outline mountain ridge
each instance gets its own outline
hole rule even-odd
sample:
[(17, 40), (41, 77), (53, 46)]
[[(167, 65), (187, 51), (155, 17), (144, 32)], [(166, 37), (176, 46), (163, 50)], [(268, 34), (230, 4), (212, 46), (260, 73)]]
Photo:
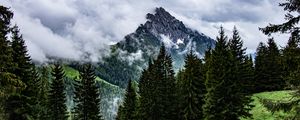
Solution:
[[(146, 15), (147, 21), (139, 26), (134, 32), (127, 35), (120, 41), (116, 44), (111, 47), (112, 51), (110, 57), (104, 59), (104, 64), (98, 64), (102, 67), (98, 72), (100, 77), (107, 80), (112, 83), (117, 85), (122, 84), (121, 86), (125, 86), (129, 79), (134, 80), (138, 80), (141, 70), (146, 67), (149, 59), (154, 59), (158, 53), (159, 47), (164, 43), (167, 49), (167, 50), (173, 59), (173, 64), (175, 71), (180, 69), (183, 67), (185, 54), (190, 50), (193, 49), (198, 56), (202, 57), (208, 48), (213, 48), (215, 44), (215, 40), (197, 31), (192, 29), (185, 26), (183, 22), (177, 19), (164, 9), (164, 8), (160, 7), (156, 8), (154, 13), (149, 13)], [(112, 71), (118, 73), (111, 73)], [(109, 67), (106, 65), (111, 65)]]

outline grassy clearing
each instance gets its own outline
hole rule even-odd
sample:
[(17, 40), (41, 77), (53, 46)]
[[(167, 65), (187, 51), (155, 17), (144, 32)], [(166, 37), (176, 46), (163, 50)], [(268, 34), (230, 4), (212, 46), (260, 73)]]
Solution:
[[(259, 98), (265, 99), (278, 100), (287, 100), (291, 99), (291, 95), (289, 94), (293, 91), (275, 91), (273, 92), (266, 92), (258, 93), (253, 95), (252, 98), (254, 101), (251, 103), (256, 106), (251, 110), (251, 112), (253, 115), (253, 119), (256, 120), (284, 120), (289, 116), (291, 116), (291, 114), (285, 113), (283, 111), (279, 111), (274, 113), (273, 114), (264, 107), (263, 104), (260, 103)], [(244, 120), (251, 120), (249, 119), (241, 119)]]
[[(74, 79), (72, 78), (78, 78), (79, 80), (79, 75), (80, 75), (78, 70), (77, 70), (73, 68), (68, 66), (64, 66), (64, 69), (66, 77)], [(110, 83), (109, 83), (106, 81), (102, 79), (97, 76), (96, 79), (96, 81), (98, 81), (102, 83), (104, 85), (109, 86), (115, 88), (119, 88), (119, 87)]]

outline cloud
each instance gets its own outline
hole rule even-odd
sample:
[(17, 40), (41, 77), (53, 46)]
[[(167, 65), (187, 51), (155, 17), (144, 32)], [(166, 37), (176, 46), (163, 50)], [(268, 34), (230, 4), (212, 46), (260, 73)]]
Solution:
[[(221, 0), (173, 0), (171, 1), (161, 0), (95, 0), (14, 0), (8, 1), (2, 0), (0, 3), (11, 8), (15, 14), (14, 21), (19, 25), (28, 46), (29, 52), (34, 60), (45, 61), (47, 56), (54, 56), (78, 60), (82, 59), (85, 54), (89, 52), (91, 60), (96, 61), (102, 56), (109, 52), (109, 45), (113, 44), (123, 39), (124, 36), (135, 31), (138, 26), (146, 21), (145, 15), (150, 12), (154, 12), (155, 7), (163, 7), (178, 19), (183, 21), (186, 25), (213, 38), (217, 35), (219, 26), (223, 25), (229, 36), (234, 25), (237, 27), (241, 34), (245, 44), (249, 52), (253, 52), (260, 41), (266, 41), (267, 37), (260, 32), (257, 28), (266, 26), (269, 22), (274, 23), (279, 23), (283, 21), (283, 10), (277, 5), (282, 0)], [(275, 36), (280, 45), (284, 45), (287, 40), (286, 36)]]

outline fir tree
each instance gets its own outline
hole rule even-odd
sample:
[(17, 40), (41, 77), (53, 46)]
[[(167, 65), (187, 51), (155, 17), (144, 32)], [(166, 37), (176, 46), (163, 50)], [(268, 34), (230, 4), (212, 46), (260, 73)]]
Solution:
[(267, 66), (269, 77), (270, 84), (272, 85), (267, 88), (267, 90), (280, 90), (284, 89), (285, 85), (285, 83), (282, 78), (282, 70), (281, 61), (280, 56), (281, 58), (280, 52), (273, 38), (272, 38), (268, 40), (268, 47), (267, 62)]
[(164, 120), (177, 119), (177, 108), (176, 103), (177, 105), (176, 95), (174, 71), (172, 69), (172, 61), (171, 56), (167, 55), (166, 50), (164, 45), (162, 45), (158, 56), (156, 60), (154, 60), (153, 64), (150, 64), (148, 69), (144, 71), (141, 77), (140, 82), (140, 101), (139, 116), (141, 119), (152, 120), (158, 120), (156, 119)]
[(284, 88), (285, 84), (281, 77), (282, 73), (281, 72), (282, 70), (280, 60), (280, 54), (277, 46), (273, 39), (272, 38), (268, 40), (268, 46), (266, 46), (261, 43), (257, 49), (257, 56), (255, 62), (256, 81), (257, 83), (258, 88), (257, 89), (258, 91), (256, 92), (266, 91), (281, 90)]
[(297, 69), (299, 65), (300, 52), (300, 48), (298, 47), (300, 40), (300, 36), (295, 35), (291, 35), (290, 39), (289, 39), (287, 44), (285, 48), (283, 50), (282, 60), (282, 64), (283, 70), (282, 68), (283, 73), (283, 77), (285, 81), (286, 81), (289, 86), (290, 87), (299, 85), (300, 81), (287, 79), (290, 75), (297, 71)]
[(6, 117), (1, 113), (5, 113), (3, 109), (4, 109), (5, 102), (8, 97), (12, 94), (15, 94), (16, 92), (21, 90), (27, 86), (16, 76), (16, 75), (12, 73), (13, 68), (16, 68), (15, 64), (13, 64), (12, 51), (9, 40), (8, 41), (7, 36), (10, 31), (10, 21), (13, 17), (13, 13), (7, 8), (1, 5), (0, 6), (0, 55), (0, 103), (0, 117)]
[(68, 116), (67, 113), (66, 100), (66, 96), (64, 90), (65, 90), (64, 79), (65, 74), (64, 73), (62, 66), (58, 65), (60, 64), (55, 64), (52, 70), (52, 75), (53, 77), (52, 82), (50, 86), (50, 89), (48, 99), (49, 100), (48, 102), (49, 108), (48, 106), (49, 112), (48, 111), (49, 116), (48, 119), (53, 120), (67, 120)]
[(101, 114), (100, 113), (100, 96), (98, 88), (96, 85), (95, 76), (95, 74), (91, 64), (85, 64), (80, 72), (80, 81), (78, 81), (78, 83), (75, 87), (75, 98), (74, 96), (75, 102), (75, 107), (74, 119), (79, 120), (101, 120), (102, 118)]
[(204, 103), (204, 96), (206, 93), (205, 83), (205, 79), (202, 70), (203, 64), (202, 66), (202, 61), (194, 54), (192, 50), (191, 50), (189, 54), (188, 53), (185, 59), (185, 69), (178, 75), (182, 74), (181, 77), (178, 82), (180, 91), (179, 90), (180, 104), (180, 110), (183, 117), (182, 119), (189, 120), (201, 119), (203, 118), (202, 111), (202, 106)]
[(234, 120), (239, 118), (238, 114), (234, 111), (231, 110), (235, 107), (232, 100), (232, 99), (236, 100), (235, 96), (235, 92), (236, 84), (234, 80), (232, 80), (232, 66), (233, 58), (230, 51), (229, 50), (227, 42), (227, 37), (224, 32), (223, 28), (221, 26), (220, 34), (217, 38), (217, 41), (215, 49), (212, 52), (209, 58), (209, 62), (205, 85), (206, 85), (207, 93), (205, 96), (205, 103), (203, 107), (203, 109), (204, 119), (209, 120), (215, 120), (219, 119), (228, 120)]
[(299, 14), (300, 8), (300, 4), (299, 0), (284, 0), (287, 2), (280, 3), (279, 6), (283, 7), (284, 10), (288, 12), (285, 15), (285, 20), (287, 20), (286, 22), (279, 24), (270, 24), (266, 27), (264, 28), (260, 28), (260, 29), (263, 33), (267, 35), (272, 35), (270, 34), (278, 32), (282, 33), (286, 33), (299, 34), (300, 30), (300, 28), (298, 24), (300, 19), (300, 12)]
[(268, 61), (266, 60), (267, 54), (267, 47), (264, 43), (260, 42), (256, 50), (255, 65), (255, 87), (256, 85), (255, 89), (256, 91), (254, 92), (261, 92), (265, 90), (264, 88), (265, 84), (269, 84), (266, 81), (268, 78), (266, 74), (267, 72), (266, 62)]
[(12, 106), (9, 108), (13, 110), (11, 111), (17, 111), (20, 113), (16, 113), (11, 117), (22, 119), (37, 119), (38, 114), (37, 116), (34, 111), (39, 111), (35, 106), (37, 105), (38, 101), (39, 100), (35, 97), (38, 93), (38, 89), (35, 83), (35, 80), (37, 80), (36, 72), (34, 68), (35, 67), (31, 62), (30, 56), (28, 55), (26, 46), (24, 41), (22, 37), (22, 35), (20, 35), (18, 27), (15, 25), (12, 29), (12, 42), (11, 46), (13, 51), (12, 53), (13, 63), (17, 66), (11, 71), (16, 75), (20, 78), (20, 79), (27, 87), (17, 95), (15, 96), (16, 100), (12, 100), (10, 97), (10, 101), (13, 101), (15, 105), (16, 103), (21, 105), (17, 106)]
[[(154, 117), (155, 117), (153, 114), (153, 100), (152, 102), (153, 97), (151, 96), (154, 96), (153, 91), (154, 91), (154, 87), (152, 83), (153, 82), (151, 78), (153, 77), (151, 72), (153, 69), (153, 64), (151, 59), (150, 59), (148, 64), (148, 68), (143, 70), (139, 82), (139, 93), (140, 97), (139, 99), (140, 105), (138, 109), (138, 118), (144, 120), (154, 120), (153, 116)], [(118, 109), (122, 109), (122, 106), (121, 108)]]
[(250, 84), (252, 81), (253, 73), (252, 75), (250, 70), (251, 68), (252, 67), (250, 62), (247, 58), (245, 54), (246, 49), (244, 48), (243, 47), (243, 42), (240, 37), (238, 31), (235, 26), (234, 28), (232, 37), (229, 42), (229, 48), (231, 53), (233, 57), (233, 59), (231, 63), (231, 67), (230, 78), (234, 85), (232, 86), (231, 90), (232, 94), (234, 94), (233, 98), (230, 100), (235, 101), (231, 104), (233, 104), (231, 112), (235, 112), (238, 116), (243, 117), (251, 117), (250, 111), (252, 106), (250, 105), (251, 99), (251, 97), (248, 91)]
[(136, 115), (138, 102), (137, 104), (137, 95), (135, 89), (132, 85), (131, 79), (128, 84), (124, 100), (123, 104), (119, 107), (117, 120), (135, 120), (137, 119)]
[[(300, 93), (300, 90), (298, 85), (300, 77), (300, 66), (299, 68), (300, 61), (297, 54), (293, 53), (297, 51), (298, 51), (296, 46), (298, 46), (299, 34), (300, 33), (299, 29), (299, 25), (298, 25), (300, 17), (299, 13), (300, 7), (300, 1), (298, 0), (286, 0), (286, 2), (282, 3), (279, 4), (279, 6), (283, 7), (285, 11), (287, 11), (285, 17), (287, 21), (281, 24), (276, 24), (278, 25), (271, 24), (265, 28), (261, 28), (262, 32), (266, 34), (270, 35), (273, 33), (279, 32), (284, 33), (291, 33), (291, 36), (287, 47), (284, 49), (283, 54), (283, 69), (285, 72), (283, 75), (285, 80), (286, 80), (290, 83), (295, 84), (291, 86), (295, 91), (296, 92), (291, 95), (293, 95), (293, 99), (289, 101), (282, 101), (276, 102), (269, 100), (262, 100), (263, 104), (264, 102), (265, 107), (269, 108), (272, 112), (283, 110), (287, 112), (295, 111), (296, 114), (291, 118), (286, 118), (289, 119), (300, 119), (300, 107), (299, 105), (300, 101), (299, 97)], [(291, 64), (289, 65), (286, 64)]]

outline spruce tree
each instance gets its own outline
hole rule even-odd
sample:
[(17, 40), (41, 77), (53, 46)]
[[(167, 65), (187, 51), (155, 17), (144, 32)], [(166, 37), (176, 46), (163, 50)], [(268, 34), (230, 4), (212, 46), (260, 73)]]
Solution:
[(12, 98), (9, 100), (14, 102), (15, 105), (17, 103), (21, 105), (19, 106), (12, 106), (9, 108), (13, 110), (11, 111), (17, 111), (20, 113), (15, 113), (12, 117), (21, 119), (37, 119), (37, 113), (33, 111), (40, 111), (36, 109), (36, 105), (38, 104), (38, 100), (36, 96), (37, 95), (39, 90), (35, 84), (37, 79), (37, 73), (34, 67), (35, 67), (31, 62), (30, 56), (28, 54), (27, 48), (25, 44), (25, 42), (19, 32), (20, 32), (17, 26), (16, 25), (11, 29), (12, 35), (12, 41), (11, 45), (12, 49), (12, 53), (13, 63), (17, 66), (11, 71), (16, 75), (20, 78), (20, 79), (26, 86), (26, 88), (19, 93), (20, 94), (13, 97), (17, 99), (16, 100), (12, 100)]
[(257, 89), (257, 92), (268, 91), (280, 90), (284, 89), (285, 85), (285, 83), (281, 76), (283, 75), (282, 70), (281, 57), (280, 52), (276, 44), (273, 39), (274, 38), (272, 38), (268, 40), (268, 46), (266, 46), (262, 43), (260, 43), (257, 49), (257, 54), (255, 62), (255, 77)]
[(255, 89), (256, 91), (254, 92), (260, 92), (265, 91), (265, 85), (268, 85), (267, 78), (268, 80), (267, 74), (266, 74), (268, 70), (267, 69), (266, 64), (267, 60), (266, 56), (267, 58), (267, 47), (264, 43), (260, 42), (256, 50), (255, 65), (255, 87), (256, 85)]
[(12, 94), (15, 94), (27, 86), (16, 76), (16, 75), (12, 73), (13, 68), (15, 68), (15, 64), (14, 66), (11, 52), (12, 54), (12, 48), (11, 50), (9, 39), (8, 41), (7, 36), (10, 31), (10, 22), (13, 17), (13, 13), (8, 8), (1, 5), (0, 6), (0, 56), (0, 118), (7, 119), (11, 114), (9, 113), (11, 113), (10, 109), (6, 109), (8, 105), (7, 100)]
[(172, 60), (171, 56), (167, 54), (165, 46), (162, 44), (160, 51), (157, 58), (154, 62), (153, 76), (154, 80), (153, 85), (155, 87), (154, 90), (154, 102), (155, 100), (154, 106), (155, 114), (157, 118), (163, 120), (176, 119), (176, 109), (177, 109), (175, 105), (177, 104), (175, 89), (175, 78), (174, 76), (175, 74), (172, 68)]
[(270, 85), (266, 86), (266, 90), (280, 90), (284, 89), (285, 85), (285, 83), (282, 78), (282, 68), (281, 61), (280, 56), (281, 58), (280, 52), (273, 38), (272, 38), (268, 40), (268, 49), (267, 58), (267, 62), (266, 66), (268, 71), (267, 72), (269, 79), (268, 77), (269, 84)]
[(117, 117), (118, 116), (117, 120), (137, 120), (136, 114), (137, 110), (137, 104), (138, 106), (137, 100), (137, 96), (135, 88), (132, 85), (131, 79), (128, 84), (124, 100), (123, 104), (119, 107), (118, 113)]
[(251, 82), (253, 82), (252, 79), (253, 75), (250, 70), (251, 68), (251, 63), (247, 63), (251, 61), (249, 61), (245, 54), (246, 49), (244, 48), (243, 47), (243, 42), (236, 27), (234, 27), (233, 32), (232, 38), (229, 41), (229, 48), (231, 53), (233, 57), (233, 59), (231, 63), (231, 69), (230, 76), (231, 81), (233, 81), (234, 86), (232, 86), (231, 91), (234, 96), (231, 101), (236, 101), (232, 103), (233, 105), (231, 112), (235, 112), (238, 116), (243, 117), (251, 117), (250, 111), (252, 106), (250, 105), (251, 99), (251, 97), (248, 90)]
[(75, 93), (74, 100), (75, 98), (74, 119), (77, 120), (102, 120), (102, 117), (100, 113), (100, 95), (99, 90), (96, 84), (96, 80), (95, 82), (96, 77), (93, 69), (91, 64), (86, 64), (82, 66), (82, 70), (80, 72), (80, 80), (76, 86), (75, 84)]
[[(152, 71), (154, 66), (153, 65), (152, 60), (150, 59), (148, 64), (148, 68), (143, 70), (142, 73), (142, 74), (139, 80), (139, 93), (140, 97), (139, 99), (140, 105), (138, 109), (138, 118), (144, 120), (154, 120), (154, 116), (155, 117), (153, 113), (154, 113), (153, 108), (153, 102), (155, 101), (152, 101), (154, 95), (153, 93), (154, 89), (152, 76), (153, 78), (151, 71)], [(118, 109), (122, 109), (122, 106), (121, 108)]]
[(50, 89), (48, 99), (48, 110), (49, 108), (48, 116), (49, 114), (48, 119), (53, 120), (67, 120), (68, 118), (66, 102), (66, 98), (64, 81), (64, 77), (65, 75), (62, 66), (57, 63), (58, 64), (55, 64), (52, 70), (52, 75), (53, 77), (52, 82), (50, 86)]
[(177, 105), (175, 83), (176, 81), (174, 75), (175, 74), (172, 68), (172, 61), (171, 56), (167, 54), (166, 50), (164, 45), (162, 45), (159, 53), (156, 60), (154, 60), (153, 64), (150, 64), (148, 69), (144, 71), (140, 79), (140, 99), (139, 118), (147, 120), (155, 120), (159, 119), (162, 120), (166, 120), (177, 119)]
[(296, 35), (291, 35), (286, 46), (283, 50), (282, 61), (282, 65), (283, 77), (289, 87), (300, 85), (300, 81), (287, 79), (290, 75), (297, 71), (298, 66), (299, 62), (300, 54), (300, 48), (298, 47), (300, 40), (300, 36)]
[(203, 118), (202, 111), (202, 106), (204, 103), (204, 96), (206, 93), (205, 83), (205, 79), (202, 70), (203, 67), (202, 62), (193, 52), (192, 49), (189, 54), (188, 53), (185, 59), (185, 69), (180, 73), (178, 74), (182, 74), (181, 77), (178, 82), (180, 91), (179, 90), (180, 106), (180, 110), (182, 117), (182, 119), (189, 120), (201, 119)]
[(236, 99), (234, 93), (236, 84), (234, 80), (230, 80), (232, 79), (232, 64), (233, 58), (231, 53), (229, 50), (227, 41), (227, 37), (224, 32), (222, 26), (220, 30), (220, 34), (217, 38), (216, 46), (214, 50), (212, 50), (212, 52), (209, 58), (209, 62), (205, 85), (206, 85), (207, 93), (205, 96), (205, 103), (203, 107), (203, 111), (204, 117), (205, 120), (216, 120), (220, 119), (227, 120), (233, 120), (238, 119), (239, 116), (233, 111), (231, 110), (235, 107), (233, 103), (236, 101), (231, 101)]
[(276, 32), (282, 33), (286, 33), (299, 34), (300, 32), (300, 28), (298, 24), (299, 23), (300, 15), (300, 4), (299, 0), (285, 0), (285, 2), (279, 4), (280, 7), (284, 7), (282, 8), (287, 12), (285, 15), (285, 19), (286, 21), (280, 24), (270, 24), (267, 26), (263, 28), (260, 28), (260, 29), (263, 33), (267, 35), (271, 35), (273, 33), (278, 33)]
[[(300, 7), (300, 1), (298, 0), (286, 0), (286, 2), (282, 3), (279, 4), (279, 6), (283, 7), (285, 11), (287, 11), (285, 17), (287, 21), (281, 24), (271, 24), (265, 28), (261, 28), (262, 32), (266, 34), (270, 35), (273, 33), (279, 32), (284, 33), (291, 33), (291, 36), (288, 45), (284, 51), (283, 52), (284, 56), (283, 57), (283, 69), (285, 72), (283, 75), (285, 80), (289, 82), (293, 81), (291, 88), (295, 90), (295, 93), (291, 94), (293, 95), (293, 99), (289, 101), (284, 101), (276, 102), (269, 100), (262, 100), (265, 106), (265, 107), (269, 108), (272, 112), (283, 110), (287, 112), (295, 111), (296, 114), (291, 118), (286, 118), (289, 119), (300, 119), (300, 105), (299, 107), (300, 99), (299, 100), (300, 91), (299, 86), (296, 81), (299, 81), (300, 77), (300, 64), (298, 56), (299, 55), (292, 53), (298, 51), (294, 48), (299, 45), (297, 44), (299, 36), (300, 31), (299, 30), (299, 25), (300, 13), (299, 15)], [(286, 65), (290, 63), (292, 65)]]

